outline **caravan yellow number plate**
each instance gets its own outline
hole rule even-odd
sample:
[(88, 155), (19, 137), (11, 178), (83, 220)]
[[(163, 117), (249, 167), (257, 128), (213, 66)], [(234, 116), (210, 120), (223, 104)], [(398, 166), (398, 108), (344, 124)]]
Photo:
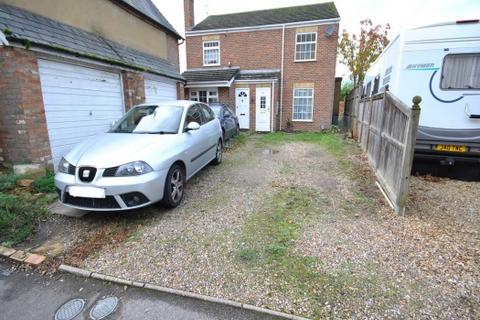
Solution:
[(467, 148), (466, 146), (448, 145), (435, 145), (434, 144), (433, 149), (437, 151), (454, 152), (467, 152)]

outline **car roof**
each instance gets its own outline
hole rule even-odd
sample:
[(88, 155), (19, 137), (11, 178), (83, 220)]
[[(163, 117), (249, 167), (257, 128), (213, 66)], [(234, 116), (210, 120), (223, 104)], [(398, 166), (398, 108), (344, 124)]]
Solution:
[[(137, 105), (134, 107), (145, 106), (150, 106), (154, 105), (159, 106), (177, 106), (185, 108), (189, 107), (194, 104), (201, 103), (196, 101), (186, 100), (168, 100), (170, 101), (155, 102), (149, 103), (145, 103)], [(202, 103), (202, 104), (207, 105), (203, 103)]]

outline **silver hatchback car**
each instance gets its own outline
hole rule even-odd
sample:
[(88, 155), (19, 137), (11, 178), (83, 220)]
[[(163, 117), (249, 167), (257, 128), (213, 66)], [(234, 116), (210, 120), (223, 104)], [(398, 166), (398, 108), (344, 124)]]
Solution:
[(162, 200), (167, 207), (177, 207), (182, 200), (186, 181), (210, 162), (218, 165), (222, 160), (223, 143), (221, 125), (211, 109), (205, 104), (192, 101), (172, 101), (158, 104), (145, 104), (134, 107), (123, 116), (112, 128), (109, 132), (90, 138), (82, 142), (62, 158), (58, 166), (55, 182), (60, 201), (68, 206), (80, 209), (101, 211), (124, 210), (142, 207)]

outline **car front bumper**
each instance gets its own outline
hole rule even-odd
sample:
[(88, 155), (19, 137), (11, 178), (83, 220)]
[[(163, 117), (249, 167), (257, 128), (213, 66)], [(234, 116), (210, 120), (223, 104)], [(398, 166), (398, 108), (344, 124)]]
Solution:
[[(110, 211), (129, 210), (143, 207), (162, 200), (166, 178), (169, 169), (164, 170), (154, 171), (140, 176), (120, 177), (103, 177), (101, 171), (92, 181), (87, 183), (79, 180), (76, 173), (75, 175), (60, 173), (55, 174), (55, 184), (60, 202), (67, 206), (83, 210), (96, 211)], [(69, 189), (74, 186), (101, 188), (105, 191), (105, 198), (76, 197), (69, 194)]]

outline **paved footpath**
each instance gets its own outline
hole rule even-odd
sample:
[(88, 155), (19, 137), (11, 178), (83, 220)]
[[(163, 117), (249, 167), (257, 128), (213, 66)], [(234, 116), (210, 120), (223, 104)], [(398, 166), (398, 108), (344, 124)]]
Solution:
[(51, 277), (43, 277), (34, 273), (18, 272), (8, 273), (9, 265), (0, 259), (0, 320), (7, 320), (17, 319), (22, 320), (53, 319), (58, 308), (68, 301), (75, 298), (81, 298), (86, 300), (86, 305), (82, 313), (74, 318), (75, 320), (90, 319), (89, 314), (90, 310), (99, 299), (115, 295), (119, 300), (119, 304), (116, 310), (105, 319), (175, 320), (179, 319), (186, 320), (235, 319), (250, 320), (278, 320), (279, 318), (272, 317), (241, 309), (153, 291), (145, 289), (126, 287), (93, 279), (80, 278), (69, 274), (59, 273)]

